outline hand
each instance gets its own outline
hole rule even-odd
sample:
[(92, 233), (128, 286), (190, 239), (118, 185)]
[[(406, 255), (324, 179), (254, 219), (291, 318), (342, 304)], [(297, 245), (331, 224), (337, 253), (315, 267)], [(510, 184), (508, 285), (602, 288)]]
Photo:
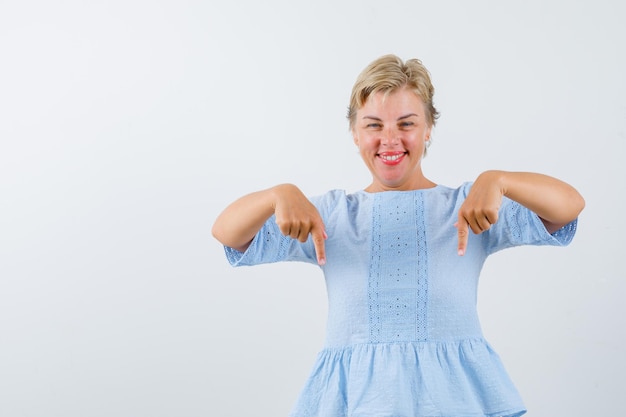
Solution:
[(472, 186), (468, 195), (459, 210), (458, 219), (454, 226), (457, 228), (458, 240), (458, 255), (463, 256), (466, 252), (470, 228), (474, 234), (479, 234), (488, 230), (498, 219), (498, 214), (504, 192), (500, 179), (500, 175), (495, 171), (487, 171), (479, 176)]
[(296, 186), (289, 184), (283, 184), (275, 188), (275, 201), (274, 212), (277, 224), (282, 234), (288, 236), (301, 242), (305, 242), (310, 234), (313, 242), (317, 259), (319, 265), (324, 265), (326, 260), (325, 255), (325, 240), (327, 236), (324, 223), (317, 209), (304, 195)]

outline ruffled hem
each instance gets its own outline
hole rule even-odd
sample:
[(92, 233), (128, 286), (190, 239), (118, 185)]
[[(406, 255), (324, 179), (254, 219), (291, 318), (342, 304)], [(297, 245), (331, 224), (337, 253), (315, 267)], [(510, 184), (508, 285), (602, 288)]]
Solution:
[(290, 417), (518, 417), (526, 412), (523, 402), (505, 370), (498, 355), (484, 339), (471, 339), (455, 342), (416, 342), (363, 344), (342, 348), (328, 348), (320, 351), (313, 369)]

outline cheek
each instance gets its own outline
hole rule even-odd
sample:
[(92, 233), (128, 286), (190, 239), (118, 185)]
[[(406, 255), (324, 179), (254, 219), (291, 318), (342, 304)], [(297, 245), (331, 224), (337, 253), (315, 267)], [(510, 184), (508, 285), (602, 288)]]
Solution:
[(357, 146), (362, 149), (366, 148), (370, 148), (378, 146), (378, 135), (365, 132), (360, 132), (359, 134), (354, 136), (354, 141)]
[(419, 143), (426, 142), (430, 137), (430, 132), (427, 130), (420, 130), (420, 131), (412, 133), (412, 134), (408, 136), (408, 138), (411, 142), (416, 144)]

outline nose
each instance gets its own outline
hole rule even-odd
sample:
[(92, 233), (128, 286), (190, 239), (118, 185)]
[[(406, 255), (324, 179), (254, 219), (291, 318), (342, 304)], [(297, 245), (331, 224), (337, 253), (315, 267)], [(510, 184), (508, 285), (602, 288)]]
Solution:
[(398, 143), (399, 141), (399, 136), (398, 132), (391, 128), (388, 128), (383, 131), (381, 135), (381, 144), (387, 146), (392, 146)]

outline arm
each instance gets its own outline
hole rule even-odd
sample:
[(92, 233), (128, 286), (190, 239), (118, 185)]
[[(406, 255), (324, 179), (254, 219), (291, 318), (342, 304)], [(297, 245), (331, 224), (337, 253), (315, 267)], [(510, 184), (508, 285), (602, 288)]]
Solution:
[(212, 229), (213, 236), (224, 245), (242, 252), (248, 248), (257, 233), (268, 219), (274, 214), (276, 215), (276, 222), (284, 235), (305, 242), (310, 234), (312, 237), (319, 264), (325, 264), (325, 248), (324, 242), (326, 235), (323, 221), (317, 210), (296, 186), (289, 184), (282, 184), (265, 190), (255, 192), (242, 197), (231, 204), (217, 217)]
[(476, 234), (486, 231), (497, 221), (500, 204), (503, 196), (510, 198), (536, 213), (541, 219), (549, 233), (553, 233), (575, 219), (584, 208), (585, 202), (581, 195), (570, 185), (555, 178), (543, 174), (520, 172), (492, 171), (486, 171), (477, 178), (459, 212), (457, 224), (459, 243), (459, 255), (463, 254), (466, 248), (468, 235), (468, 226)]

